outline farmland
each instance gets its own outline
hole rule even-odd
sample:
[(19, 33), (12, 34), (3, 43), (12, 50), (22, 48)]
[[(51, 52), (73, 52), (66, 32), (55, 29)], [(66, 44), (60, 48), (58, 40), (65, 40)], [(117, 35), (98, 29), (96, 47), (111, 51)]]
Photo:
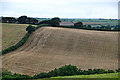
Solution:
[(2, 26), (2, 48), (4, 49), (13, 45), (19, 42), (25, 34), (26, 32), (26, 26), (27, 28), (28, 24), (13, 24), (7, 23), (3, 23)]
[(72, 22), (70, 21), (74, 22), (78, 22), (89, 23), (89, 24), (94, 23), (96, 24), (97, 23), (104, 25), (118, 25), (118, 20), (116, 19), (76, 19), (72, 18), (74, 19), (70, 18), (72, 19), (61, 19), (61, 21), (66, 21), (70, 22), (68, 21)]
[(16, 44), (17, 43), (23, 38), (26, 33), (26, 29), (29, 24), (20, 24), (6, 23), (2, 23), (2, 49), (5, 49), (11, 46)]
[[(60, 24), (63, 25), (74, 25), (74, 23), (79, 22), (83, 22), (84, 25), (91, 25), (93, 27), (100, 26), (104, 26), (108, 25), (112, 26), (115, 25), (113, 26), (118, 25), (118, 20), (116, 19), (87, 19), (73, 18), (61, 18), (62, 23)], [(50, 18), (38, 18), (39, 21), (46, 20), (50, 20)]]
[(110, 69), (114, 70), (118, 68), (118, 57), (117, 53), (118, 45), (117, 47), (118, 42), (117, 35), (118, 37), (118, 32), (100, 31), (96, 31), (72, 29), (65, 28), (49, 27), (43, 27), (39, 29), (32, 33), (28, 40), (22, 47), (17, 50), (10, 53), (6, 54), (2, 56), (3, 64), (3, 69), (6, 69), (12, 72), (31, 75), (37, 74), (43, 72), (47, 72), (55, 68), (57, 68), (63, 65), (67, 64), (71, 64), (77, 66), (82, 69), (91, 69), (95, 68)]

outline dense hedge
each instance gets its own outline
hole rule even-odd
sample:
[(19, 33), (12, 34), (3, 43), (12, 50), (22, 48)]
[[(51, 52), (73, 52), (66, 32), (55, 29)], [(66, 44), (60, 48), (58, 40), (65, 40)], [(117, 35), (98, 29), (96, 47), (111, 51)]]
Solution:
[[(39, 25), (36, 27), (30, 25), (26, 28), (30, 28), (28, 27), (33, 28), (33, 29), (25, 29), (28, 31), (24, 37), (16, 44), (7, 48), (7, 49), (2, 50), (2, 54), (0, 55), (8, 53), (17, 49), (23, 45), (27, 40), (32, 32), (33, 32), (39, 28), (43, 26), (51, 26), (47, 24), (42, 24), (40, 25)], [(36, 29), (34, 29), (34, 28), (35, 28)]]
[(96, 74), (111, 73), (120, 72), (120, 68), (118, 69), (115, 70), (117, 71), (110, 70), (98, 69), (94, 69), (82, 70), (76, 67), (77, 66), (70, 65), (67, 65), (63, 66), (57, 69), (55, 67), (55, 69), (50, 71), (47, 73), (42, 73), (32, 76), (27, 75), (23, 75), (16, 73), (12, 74), (12, 73), (6, 70), (3, 72), (2, 73), (2, 80), (10, 80), (8, 79), (16, 80), (23, 79), (21, 80), (31, 79), (46, 78), (54, 77), (59, 76), (65, 76), (80, 75), (85, 75)]
[(28, 75), (23, 75), (16, 73), (12, 74), (12, 73), (6, 70), (3, 72), (2, 73), (2, 80), (24, 80), (31, 79), (34, 78)]
[(55, 68), (56, 69), (49, 71), (51, 72), (46, 73), (42, 73), (32, 76), (36, 79), (41, 78), (46, 78), (60, 76), (66, 76), (79, 75), (84, 75), (97, 74), (110, 73), (120, 72), (120, 68), (118, 69), (115, 70), (117, 71), (110, 70), (98, 69), (94, 69), (82, 70), (76, 67), (77, 66), (70, 65), (66, 65), (64, 66), (63, 66), (57, 69)]

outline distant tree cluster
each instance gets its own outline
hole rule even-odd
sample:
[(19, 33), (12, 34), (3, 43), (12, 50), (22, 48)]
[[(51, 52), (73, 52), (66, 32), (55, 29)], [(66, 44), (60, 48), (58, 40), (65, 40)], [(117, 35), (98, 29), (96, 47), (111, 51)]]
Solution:
[(23, 80), (32, 79), (32, 77), (28, 75), (23, 75), (16, 73), (12, 74), (12, 73), (6, 70), (5, 69), (2, 73), (2, 80)]
[(16, 23), (17, 19), (13, 17), (2, 17), (2, 23)]
[[(101, 30), (101, 31), (120, 31), (120, 25), (116, 25), (116, 26), (110, 26), (111, 25), (101, 26), (101, 27), (93, 27), (91, 25), (83, 25), (83, 23), (82, 22), (78, 22), (74, 24), (74, 26), (72, 27), (71, 28), (76, 28), (76, 29), (87, 29), (87, 30)], [(69, 28), (70, 28), (70, 27)]]
[(78, 22), (74, 24), (74, 27), (79, 27), (79, 28), (83, 27), (83, 23), (82, 22)]
[(38, 20), (34, 18), (32, 18), (25, 16), (21, 16), (17, 19), (18, 23), (23, 24), (37, 24), (38, 22)]
[(20, 16), (19, 18), (9, 17), (2, 17), (2, 23), (13, 23), (26, 24), (38, 24), (38, 20), (34, 18), (32, 18), (25, 16)]
[(59, 26), (60, 26), (60, 22), (61, 22), (59, 18), (58, 17), (54, 17), (56, 18), (52, 18), (51, 20), (47, 20), (41, 21), (41, 22), (37, 24), (41, 25), (39, 24), (48, 24), (52, 26), (56, 26), (54, 27)]

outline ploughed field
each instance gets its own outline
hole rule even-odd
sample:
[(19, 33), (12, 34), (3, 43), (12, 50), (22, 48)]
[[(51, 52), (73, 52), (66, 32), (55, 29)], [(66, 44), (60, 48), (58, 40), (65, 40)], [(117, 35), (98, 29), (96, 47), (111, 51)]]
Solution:
[(9, 53), (2, 56), (2, 68), (5, 69), (6, 69), (12, 72), (31, 75), (37, 74), (43, 72), (47, 72), (55, 68), (61, 67), (62, 66), (66, 64), (71, 64), (77, 66), (78, 68), (85, 69), (101, 68), (104, 69), (110, 69), (114, 70), (118, 68), (118, 32), (100, 31), (89, 30), (73, 29), (64, 28), (50, 27), (44, 27), (40, 28), (31, 34), (31, 35), (25, 44), (21, 47), (15, 51)]

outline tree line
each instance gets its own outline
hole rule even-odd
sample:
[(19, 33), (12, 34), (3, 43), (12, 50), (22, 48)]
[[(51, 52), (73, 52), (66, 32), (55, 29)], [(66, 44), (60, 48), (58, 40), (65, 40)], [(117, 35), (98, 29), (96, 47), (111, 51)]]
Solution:
[(37, 19), (25, 16), (20, 16), (19, 18), (9, 17), (2, 17), (2, 23), (13, 23), (26, 24), (35, 24), (33, 25), (38, 24), (38, 20)]
[(2, 17), (2, 23), (12, 23), (25, 24), (32, 24), (37, 25), (44, 24), (48, 24), (52, 26), (59, 26), (61, 21), (60, 20), (58, 17), (53, 18), (50, 20), (46, 20), (39, 22), (37, 19), (25, 16), (20, 16), (19, 18), (9, 17)]
[(2, 17), (2, 23), (11, 23), (26, 24), (30, 24), (39, 25), (44, 24), (48, 24), (55, 27), (59, 27), (70, 28), (81, 29), (94, 30), (109, 31), (119, 31), (120, 29), (120, 25), (112, 26), (109, 25), (105, 26), (97, 27), (93, 27), (90, 25), (83, 25), (83, 23), (81, 22), (74, 23), (74, 26), (61, 26), (60, 23), (61, 21), (59, 17), (55, 17), (50, 20), (44, 20), (39, 22), (37, 19), (25, 16), (20, 16), (19, 18), (9, 17)]
[(94, 69), (82, 70), (73, 65), (69, 65), (71, 64), (67, 65), (61, 67), (57, 69), (55, 67), (55, 69), (48, 72), (49, 73), (42, 72), (44, 73), (37, 74), (33, 76), (26, 75), (22, 75), (17, 73), (12, 74), (12, 73), (6, 70), (2, 72), (2, 80), (7, 80), (11, 79), (14, 80), (15, 79), (16, 80), (23, 79), (21, 80), (32, 79), (47, 78), (61, 76), (67, 76), (80, 75), (84, 75), (97, 74), (110, 73), (114, 73), (118, 72), (116, 73), (120, 72), (120, 68), (116, 69), (115, 71), (111, 70), (98, 69)]

